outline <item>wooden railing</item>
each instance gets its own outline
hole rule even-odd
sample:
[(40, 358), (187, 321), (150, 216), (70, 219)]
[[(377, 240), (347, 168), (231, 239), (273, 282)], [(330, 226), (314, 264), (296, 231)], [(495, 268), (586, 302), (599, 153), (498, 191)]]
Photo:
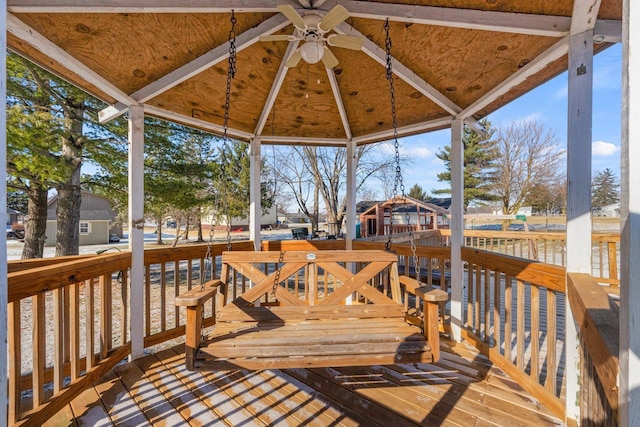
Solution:
[[(566, 266), (566, 234), (562, 232), (534, 232), (512, 231), (476, 230), (464, 230), (464, 246), (546, 263), (561, 266)], [(620, 235), (612, 233), (592, 233), (592, 275), (601, 283), (616, 286), (620, 286), (619, 271), (619, 261)], [(444, 245), (448, 245), (451, 230), (439, 230), (442, 235)]]
[[(20, 425), (40, 425), (48, 419), (130, 353), (128, 299), (129, 289), (128, 276), (131, 260), (130, 252), (91, 255), (8, 262), (9, 360), (9, 423)], [(209, 270), (209, 277), (214, 274), (221, 254), (227, 248), (226, 244), (191, 245), (174, 248), (145, 250), (145, 349), (184, 335), (184, 313), (175, 308), (174, 299), (177, 294), (198, 285), (206, 275), (202, 271)], [(232, 250), (253, 250), (253, 242), (235, 242)], [(212, 311), (208, 310), (205, 324), (213, 324)]]
[(619, 329), (619, 310), (617, 304), (611, 301), (604, 289), (589, 275), (569, 273), (568, 278), (568, 298), (578, 330), (580, 349), (580, 380), (580, 425), (591, 426), (616, 426), (618, 419)]
[[(9, 419), (10, 424), (40, 426), (130, 353), (130, 348), (123, 319), (127, 318), (127, 303), (126, 286), (130, 255), (122, 253), (70, 260), (25, 270), (16, 269), (8, 275), (8, 287)], [(24, 398), (28, 394), (31, 402)]]
[(564, 369), (562, 355), (564, 336), (564, 310), (565, 270), (561, 267), (530, 261), (477, 249), (462, 248), (462, 259), (466, 263), (465, 276), (463, 337), (475, 346), (521, 385), (536, 397), (559, 417), (564, 417), (564, 401), (560, 398)]

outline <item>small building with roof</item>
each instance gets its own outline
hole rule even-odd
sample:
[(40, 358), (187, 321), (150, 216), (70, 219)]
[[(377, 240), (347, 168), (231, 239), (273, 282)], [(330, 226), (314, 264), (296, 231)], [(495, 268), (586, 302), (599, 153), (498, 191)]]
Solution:
[(388, 235), (390, 232), (397, 233), (447, 228), (449, 227), (447, 209), (434, 203), (418, 200), (408, 196), (400, 196), (381, 202), (366, 201), (358, 203), (356, 211), (360, 213), (360, 237), (368, 237)]
[[(122, 227), (116, 220), (117, 212), (113, 207), (111, 201), (107, 198), (88, 192), (82, 192), (81, 198), (80, 219), (80, 236), (79, 245), (109, 244), (110, 235), (114, 234), (121, 238), (122, 236)], [(46, 235), (45, 246), (54, 246), (56, 243), (57, 221), (56, 213), (58, 205), (58, 194), (48, 200)]]

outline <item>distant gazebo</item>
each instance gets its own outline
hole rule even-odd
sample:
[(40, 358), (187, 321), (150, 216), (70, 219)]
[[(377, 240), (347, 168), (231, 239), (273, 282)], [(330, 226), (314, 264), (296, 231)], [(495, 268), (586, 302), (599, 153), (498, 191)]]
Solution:
[(447, 210), (434, 204), (418, 200), (408, 196), (398, 196), (385, 201), (376, 203), (367, 209), (359, 215), (361, 237), (370, 237), (388, 235), (391, 231), (393, 234), (413, 231), (419, 231), (442, 228), (448, 228)]

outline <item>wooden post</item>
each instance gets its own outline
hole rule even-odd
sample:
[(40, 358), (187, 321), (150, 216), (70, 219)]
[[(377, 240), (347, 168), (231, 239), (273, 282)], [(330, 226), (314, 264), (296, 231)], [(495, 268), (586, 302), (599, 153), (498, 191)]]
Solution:
[[(591, 274), (591, 170), (592, 114), (593, 56), (593, 29), (570, 36), (568, 79), (568, 122), (567, 177), (568, 186), (567, 193), (567, 253), (566, 272)], [(580, 372), (579, 368), (580, 356), (578, 331), (567, 299), (565, 324), (566, 338), (566, 373), (567, 377), (566, 394), (566, 419), (580, 420)]]
[(261, 142), (259, 138), (255, 138), (251, 141), (249, 150), (250, 158), (250, 209), (249, 224), (250, 238), (254, 243), (254, 250), (259, 251), (261, 247), (261, 240), (260, 236), (261, 224), (261, 183), (260, 179), (261, 173)]
[(623, 98), (622, 125), (622, 148), (621, 155), (622, 163), (621, 186), (621, 253), (620, 326), (620, 370), (619, 377), (620, 393), (619, 424), (623, 426), (640, 426), (640, 350), (640, 335), (637, 330), (640, 320), (640, 236), (640, 172), (637, 166), (637, 160), (640, 155), (640, 130), (637, 123), (637, 118), (640, 113), (640, 57), (640, 4), (635, 0), (625, 0), (623, 4), (623, 77), (622, 92)]
[(461, 252), (463, 244), (463, 226), (464, 222), (463, 211), (464, 202), (463, 185), (463, 165), (464, 155), (462, 138), (463, 134), (463, 119), (457, 118), (452, 120), (451, 129), (451, 180), (452, 192), (450, 212), (451, 216), (450, 221), (451, 235), (450, 239), (451, 255), (451, 320), (452, 338), (456, 341), (462, 341), (461, 329), (463, 317), (462, 313), (463, 293), (463, 270)]
[(357, 157), (357, 144), (353, 141), (349, 141), (347, 144), (347, 178), (346, 201), (346, 232), (345, 241), (347, 250), (351, 250), (353, 241), (356, 237), (356, 200), (357, 184), (356, 179)]
[(129, 111), (129, 117), (128, 136), (129, 140), (128, 161), (128, 211), (129, 233), (129, 248), (131, 252), (130, 293), (130, 324), (131, 358), (136, 359), (143, 356), (144, 346), (144, 290), (145, 286), (144, 263), (144, 121), (144, 107), (140, 105), (131, 105)]
[[(0, 278), (0, 365), (6, 370), (7, 362), (7, 306), (7, 256), (6, 233), (2, 233), (0, 237)], [(2, 104), (6, 106), (6, 0), (0, 0), (0, 48), (3, 52), (0, 56), (0, 97)], [(4, 108), (0, 112), (0, 176), (6, 177), (6, 112)], [(0, 375), (0, 424), (6, 423), (7, 418), (8, 399), (7, 396), (7, 375)], [(6, 185), (6, 179), (0, 180), (0, 221), (6, 224), (6, 219), (7, 209), (6, 202), (7, 198)]]

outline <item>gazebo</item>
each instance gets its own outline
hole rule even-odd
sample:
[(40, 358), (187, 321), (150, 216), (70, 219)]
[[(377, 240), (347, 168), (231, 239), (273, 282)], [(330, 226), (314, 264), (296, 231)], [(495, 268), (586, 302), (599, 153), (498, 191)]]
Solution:
[[(105, 122), (127, 113), (129, 124), (129, 154), (130, 306), (130, 355), (134, 359), (141, 357), (145, 348), (143, 303), (145, 266), (143, 243), (143, 166), (145, 114), (244, 141), (249, 145), (252, 169), (250, 228), (254, 249), (260, 249), (260, 182), (261, 146), (271, 144), (325, 145), (345, 148), (348, 152), (346, 250), (353, 247), (355, 235), (355, 154), (358, 146), (446, 128), (451, 128), (452, 166), (450, 327), (453, 340), (463, 340), (463, 125), (482, 130), (478, 120), (568, 69), (568, 180), (566, 285), (591, 272), (590, 197), (593, 55), (613, 43), (624, 43), (622, 182), (621, 291), (619, 332), (619, 389), (605, 391), (615, 396), (620, 425), (636, 425), (640, 417), (640, 351), (640, 337), (632, 332), (640, 320), (640, 264), (631, 262), (640, 258), (640, 193), (630, 190), (640, 184), (640, 171), (631, 167), (630, 159), (640, 158), (639, 135), (631, 120), (638, 115), (640, 67), (634, 50), (640, 39), (640, 5), (630, 0), (372, 0), (193, 0), (179, 3), (167, 0), (4, 0), (0, 21), (6, 29), (5, 47), (29, 59), (110, 104), (99, 116)], [(585, 325), (567, 302), (566, 325), (566, 420), (580, 420), (580, 350), (578, 336)], [(2, 250), (0, 308), (0, 363), (7, 365), (7, 253)], [(6, 419), (6, 375), (0, 379), (0, 420)], [(0, 200), (6, 201), (6, 182), (0, 183)], [(229, 58), (235, 58), (234, 78), (230, 81)], [(389, 64), (392, 71), (392, 91), (386, 77)], [(0, 152), (4, 154), (6, 139), (3, 135)], [(598, 346), (587, 337), (587, 348)], [(393, 114), (389, 98), (395, 98)]]

